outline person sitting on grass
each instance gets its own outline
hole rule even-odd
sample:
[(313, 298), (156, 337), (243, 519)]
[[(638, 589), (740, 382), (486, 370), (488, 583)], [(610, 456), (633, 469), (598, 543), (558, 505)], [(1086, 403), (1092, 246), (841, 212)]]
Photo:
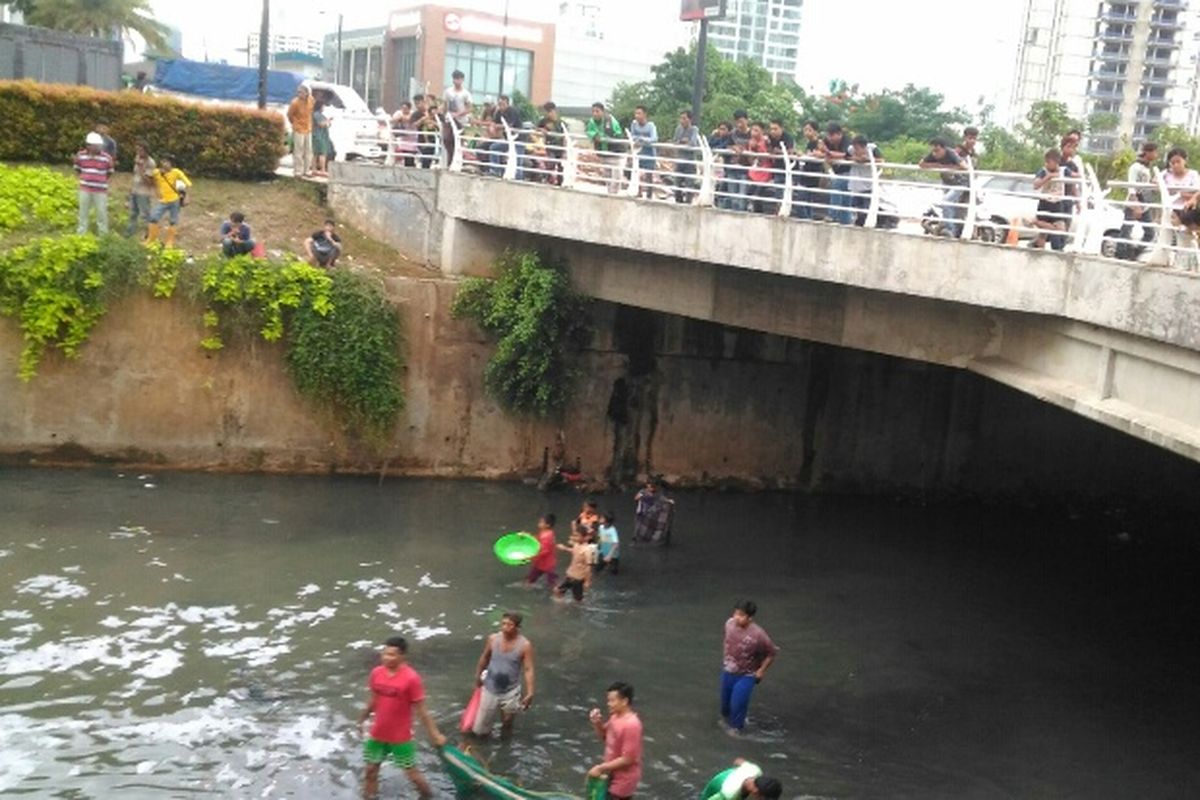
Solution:
[(342, 252), (342, 246), (341, 239), (335, 231), (335, 222), (331, 219), (326, 219), (322, 229), (315, 232), (304, 242), (305, 253), (313, 265), (328, 268), (333, 268)]
[(239, 211), (233, 211), (226, 222), (221, 223), (220, 234), (223, 254), (227, 257), (251, 253), (255, 247), (250, 228), (245, 222), (245, 215)]
[(158, 199), (149, 219), (147, 242), (157, 242), (161, 221), (165, 215), (169, 222), (164, 241), (165, 246), (174, 247), (181, 208), (185, 202), (187, 190), (192, 184), (186, 174), (175, 165), (173, 156), (163, 154), (159, 161), (159, 168), (151, 173), (157, 188)]

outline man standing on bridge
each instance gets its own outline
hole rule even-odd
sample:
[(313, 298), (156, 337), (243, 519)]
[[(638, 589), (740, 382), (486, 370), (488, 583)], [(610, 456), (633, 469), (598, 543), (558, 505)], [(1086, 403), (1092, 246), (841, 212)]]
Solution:
[(740, 735), (745, 725), (751, 695), (755, 686), (760, 683), (777, 656), (778, 649), (767, 634), (753, 619), (758, 609), (754, 601), (744, 600), (736, 603), (732, 617), (725, 623), (723, 664), (720, 699), (722, 723), (732, 735)]

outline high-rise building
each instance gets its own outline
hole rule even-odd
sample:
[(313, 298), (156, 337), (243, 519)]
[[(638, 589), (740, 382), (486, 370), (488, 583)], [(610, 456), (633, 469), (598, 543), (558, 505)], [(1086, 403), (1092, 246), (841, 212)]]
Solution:
[(645, 81), (652, 77), (651, 67), (663, 61), (667, 52), (689, 45), (692, 25), (679, 20), (678, 3), (650, 3), (633, 19), (616, 11), (601, 0), (565, 0), (560, 3), (556, 27), (552, 98), (561, 108), (571, 110), (587, 109), (594, 101), (609, 101), (617, 84)]
[[(270, 35), (268, 41), (268, 52), (272, 55), (283, 53), (302, 53), (318, 57), (322, 57), (322, 44), (321, 40), (298, 35), (278, 33)], [(257, 54), (261, 35), (257, 32), (249, 33), (248, 42), (249, 51), (253, 54)]]
[(727, 0), (724, 19), (710, 21), (708, 31), (709, 42), (725, 57), (740, 61), (748, 60), (759, 64), (769, 71), (776, 82), (783, 80), (796, 82), (798, 71), (800, 29), (803, 0)]
[(1193, 10), (1185, 0), (1026, 0), (1012, 96), (1012, 119), (1021, 120), (1036, 101), (1058, 101), (1064, 103), (1072, 116), (1087, 120), (1098, 114), (1112, 115), (1118, 122), (1114, 130), (1093, 132), (1086, 143), (1089, 150), (1102, 152), (1117, 149), (1124, 140), (1136, 146), (1162, 124), (1182, 125), (1194, 134), (1198, 126), (1197, 87), (1200, 23), (1200, 10)]

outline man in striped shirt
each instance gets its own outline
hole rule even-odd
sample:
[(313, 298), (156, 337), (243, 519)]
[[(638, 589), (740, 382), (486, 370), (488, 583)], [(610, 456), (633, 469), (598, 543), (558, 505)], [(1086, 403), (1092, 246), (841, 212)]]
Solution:
[(114, 170), (113, 158), (103, 150), (104, 142), (103, 138), (98, 132), (92, 132), (87, 135), (85, 142), (85, 149), (77, 153), (74, 160), (74, 168), (79, 177), (79, 211), (77, 231), (80, 235), (87, 233), (89, 228), (90, 209), (94, 208), (97, 228), (100, 235), (106, 235), (108, 231), (108, 220), (107, 207), (109, 180)]

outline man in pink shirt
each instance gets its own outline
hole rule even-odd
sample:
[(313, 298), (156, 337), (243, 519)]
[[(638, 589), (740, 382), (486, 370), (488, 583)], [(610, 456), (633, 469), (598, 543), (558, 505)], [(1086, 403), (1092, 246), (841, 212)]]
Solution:
[(589, 720), (598, 737), (605, 743), (604, 761), (592, 767), (588, 773), (589, 777), (599, 777), (609, 775), (608, 797), (612, 800), (630, 800), (634, 795), (642, 773), (643, 732), (641, 720), (631, 706), (633, 695), (633, 687), (623, 682), (615, 682), (608, 688), (606, 702), (610, 714), (606, 723), (597, 707), (589, 712)]
[(440, 749), (447, 741), (440, 732), (425, 706), (423, 686), (419, 675), (406, 661), (406, 641), (398, 636), (387, 639), (380, 656), (381, 664), (372, 670), (368, 682), (370, 693), (366, 706), (358, 719), (359, 729), (373, 713), (375, 720), (364, 742), (364, 756), (367, 763), (364, 782), (363, 796), (368, 799), (377, 797), (380, 767), (384, 760), (389, 759), (406, 772), (422, 799), (434, 796), (431, 788), (416, 764), (415, 744), (412, 740), (412, 720), (414, 714), (421, 719), (431, 742)]
[(775, 660), (778, 649), (764, 630), (752, 620), (758, 608), (753, 601), (745, 600), (736, 604), (732, 617), (725, 623), (723, 663), (720, 699), (722, 723), (727, 726), (730, 734), (738, 735), (744, 727), (752, 692)]

